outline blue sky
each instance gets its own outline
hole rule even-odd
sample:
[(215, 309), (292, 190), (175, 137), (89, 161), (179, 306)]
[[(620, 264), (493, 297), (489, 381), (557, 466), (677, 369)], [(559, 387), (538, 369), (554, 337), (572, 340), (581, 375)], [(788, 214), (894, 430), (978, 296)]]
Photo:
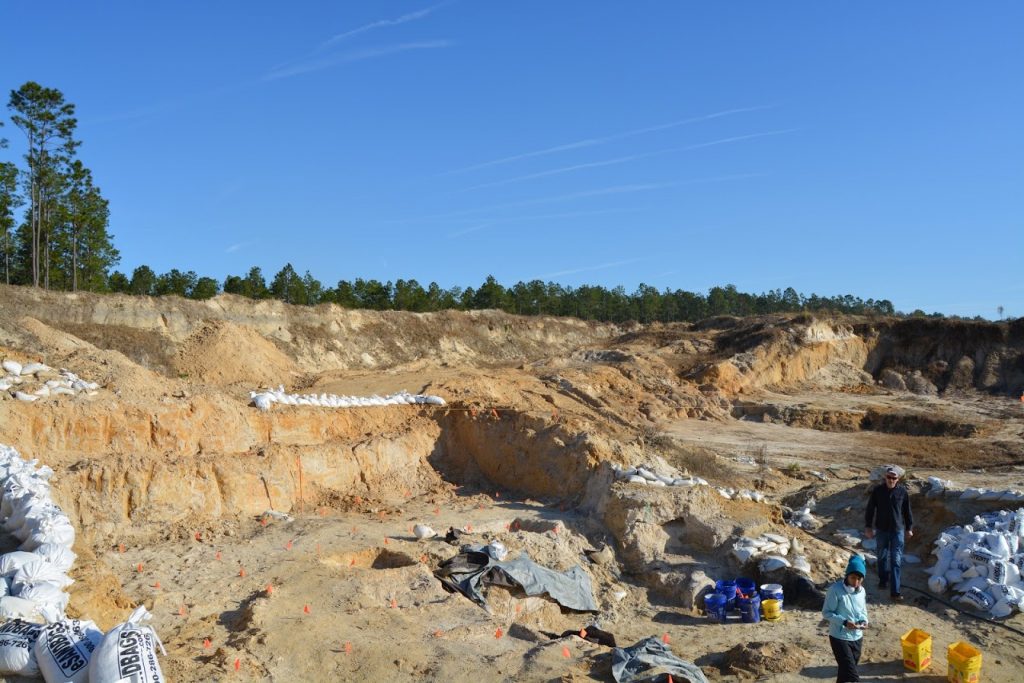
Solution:
[[(475, 287), (490, 273), (504, 284), (539, 278), (564, 284), (647, 285), (700, 291), (729, 282), (751, 293), (790, 286), (801, 292), (891, 299), (897, 309), (992, 317), (1024, 315), (1024, 39), (1024, 4), (1017, 2), (478, 2), (185, 2), (5, 3), (0, 6), (0, 86), (9, 91), (29, 79), (60, 89), (77, 107), (81, 156), (112, 205), (111, 227), (126, 273), (144, 263), (161, 272), (176, 267), (219, 278), (259, 265), (269, 277), (287, 262), (329, 284), (358, 277)], [(7, 123), (8, 158), (20, 150), (19, 132)]]

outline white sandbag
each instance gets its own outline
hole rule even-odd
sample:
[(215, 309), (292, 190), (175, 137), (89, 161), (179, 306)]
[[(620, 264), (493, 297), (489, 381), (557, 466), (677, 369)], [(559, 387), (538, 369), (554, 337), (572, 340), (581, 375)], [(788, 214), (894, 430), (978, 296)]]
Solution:
[(35, 553), (20, 551), (15, 551), (3, 554), (0, 558), (0, 576), (12, 578), (24, 564), (41, 559)]
[(1003, 618), (1009, 616), (1013, 611), (1013, 607), (1008, 603), (1004, 601), (997, 601), (992, 607), (989, 612), (992, 618)]
[(42, 582), (23, 587), (17, 597), (31, 601), (40, 606), (40, 611), (44, 607), (51, 607), (62, 613), (66, 611), (71, 596), (64, 591), (59, 584), (48, 582)]
[(261, 411), (266, 412), (270, 410), (273, 400), (272, 395), (267, 393), (258, 393), (252, 396), (252, 401), (255, 407)]
[(997, 584), (1006, 585), (1007, 583), (1008, 567), (1009, 563), (1002, 560), (993, 560), (989, 562), (988, 568), (988, 578)]
[(162, 683), (164, 679), (157, 657), (157, 648), (166, 656), (161, 642), (153, 629), (144, 623), (152, 617), (144, 606), (139, 606), (129, 617), (127, 621), (116, 626), (107, 633), (93, 654), (89, 667), (89, 683), (109, 683), (127, 680), (133, 683)]
[(948, 584), (944, 576), (940, 575), (936, 575), (931, 577), (928, 582), (928, 587), (931, 592), (941, 595), (947, 591)]
[(720, 488), (715, 488), (719, 495), (726, 499), (731, 500), (732, 496), (726, 489)]
[(962, 572), (962, 579), (971, 579), (979, 577), (983, 578), (987, 578), (989, 569), (987, 564), (974, 564)]
[(30, 678), (35, 678), (39, 676), (39, 670), (34, 652), (35, 644), (42, 629), (41, 625), (27, 622), (20, 619), (14, 619), (0, 625), (0, 675), (15, 675)]
[(47, 583), (57, 584), (64, 589), (74, 582), (57, 567), (38, 557), (34, 560), (23, 564), (14, 575), (11, 582), (11, 590), (12, 594), (20, 596), (25, 587), (38, 584)]
[(0, 598), (0, 619), (20, 619), (40, 623), (43, 619), (37, 604), (30, 600), (25, 599), (18, 597), (9, 595)]
[(744, 564), (757, 554), (756, 549), (749, 546), (734, 545), (731, 552), (741, 566)]
[(4, 371), (14, 376), (19, 376), (22, 371), (22, 365), (15, 361), (7, 359), (2, 361), (2, 367)]
[(21, 376), (29, 375), (33, 375), (39, 372), (43, 372), (51, 370), (51, 368), (42, 363), (36, 362), (32, 362), (22, 366), (20, 374)]
[(980, 501), (998, 501), (1002, 496), (1006, 492), (1003, 490), (985, 490), (976, 498)]
[(444, 399), (438, 396), (429, 395), (425, 397), (425, 403), (430, 405), (434, 405), (443, 406), (447, 404)]
[(103, 634), (91, 620), (60, 619), (44, 626), (36, 642), (34, 651), (38, 666), (46, 683), (87, 683), (89, 679), (89, 664), (91, 657), (103, 638)]
[(15, 391), (14, 396), (17, 400), (25, 402), (32, 402), (38, 400), (40, 397), (36, 395), (27, 393), (20, 391)]
[(419, 540), (428, 539), (437, 536), (437, 532), (429, 526), (422, 524), (416, 524), (413, 529), (415, 537)]
[(960, 496), (960, 500), (971, 500), (976, 499), (985, 492), (985, 489), (979, 488), (969, 487), (964, 489)]
[(646, 485), (649, 481), (643, 477), (639, 475), (632, 475), (627, 478), (627, 483), (636, 484)]
[(790, 562), (786, 558), (775, 555), (767, 555), (760, 561), (759, 566), (762, 572), (769, 572), (792, 566)]
[(636, 474), (642, 477), (649, 482), (657, 481), (657, 477), (654, 473), (647, 469), (643, 467), (639, 467)]
[(43, 543), (32, 551), (35, 554), (66, 573), (72, 568), (77, 556), (70, 548), (58, 543)]
[(792, 562), (792, 568), (810, 577), (811, 569), (811, 565), (805, 556), (799, 554)]
[(1002, 533), (991, 533), (986, 534), (985, 545), (992, 553), (1002, 559), (1009, 559), (1011, 554), (1008, 542)]
[(10, 577), (0, 577), (0, 598), (8, 596), (10, 593)]
[(21, 550), (32, 551), (44, 544), (55, 544), (70, 548), (74, 545), (76, 534), (73, 526), (66, 516), (60, 515), (47, 518), (39, 522), (36, 529), (25, 538), (20, 548)]
[(961, 602), (967, 603), (980, 611), (988, 611), (993, 607), (994, 602), (988, 594), (982, 590), (976, 587), (972, 587), (959, 598)]
[(790, 539), (784, 535), (773, 533), (765, 533), (761, 536), (764, 538), (775, 543), (782, 544), (788, 544)]

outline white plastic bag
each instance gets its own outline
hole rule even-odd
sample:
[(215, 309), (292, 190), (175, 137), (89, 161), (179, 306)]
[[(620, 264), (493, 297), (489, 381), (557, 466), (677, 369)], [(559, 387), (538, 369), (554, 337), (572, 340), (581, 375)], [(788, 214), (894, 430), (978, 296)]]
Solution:
[(41, 625), (27, 622), (20, 619), (13, 619), (0, 625), (0, 675), (16, 675), (31, 678), (39, 677), (39, 670), (34, 649), (38, 637), (42, 629)]
[(91, 620), (60, 619), (44, 626), (35, 645), (35, 655), (39, 669), (46, 683), (86, 683), (89, 679), (89, 663), (95, 650), (103, 639), (103, 634)]
[(940, 575), (935, 575), (930, 578), (928, 582), (928, 587), (931, 592), (941, 595), (947, 591), (948, 584), (944, 576)]
[(119, 682), (126, 679), (134, 683), (163, 683), (164, 679), (157, 657), (157, 648), (166, 656), (163, 646), (154, 630), (143, 622), (147, 621), (152, 617), (143, 605), (133, 611), (127, 621), (116, 626), (107, 633), (94, 653), (89, 665), (89, 683), (104, 683)]

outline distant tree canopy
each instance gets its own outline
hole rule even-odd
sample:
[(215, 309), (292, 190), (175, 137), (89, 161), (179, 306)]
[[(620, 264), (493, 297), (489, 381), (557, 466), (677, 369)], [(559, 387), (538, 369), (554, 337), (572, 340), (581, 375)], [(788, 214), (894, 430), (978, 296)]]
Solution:
[[(805, 296), (790, 288), (758, 294), (741, 293), (732, 285), (711, 288), (706, 295), (679, 289), (658, 289), (642, 282), (633, 293), (620, 286), (611, 289), (598, 285), (565, 286), (540, 280), (520, 281), (508, 288), (489, 275), (478, 287), (444, 289), (434, 281), (424, 287), (415, 279), (382, 282), (375, 279), (340, 280), (334, 287), (326, 287), (308, 271), (301, 276), (289, 262), (268, 281), (259, 267), (253, 267), (244, 275), (228, 275), (223, 281), (174, 268), (160, 275), (147, 265), (137, 266), (129, 276), (113, 269), (121, 259), (108, 230), (110, 209), (90, 171), (78, 157), (76, 108), (58, 90), (29, 81), (11, 92), (7, 106), (12, 124), (25, 136), (24, 166), (0, 158), (0, 264), (4, 283), (56, 289), (209, 299), (222, 291), (257, 300), (273, 298), (295, 305), (333, 303), (346, 308), (424, 312), (447, 310), (496, 309), (523, 315), (552, 315), (613, 322), (693, 321), (716, 315), (743, 315), (804, 311), (891, 315), (895, 313), (890, 300), (862, 300), (851, 295), (825, 297), (814, 294)], [(7, 149), (7, 140), (0, 134), (0, 150)]]

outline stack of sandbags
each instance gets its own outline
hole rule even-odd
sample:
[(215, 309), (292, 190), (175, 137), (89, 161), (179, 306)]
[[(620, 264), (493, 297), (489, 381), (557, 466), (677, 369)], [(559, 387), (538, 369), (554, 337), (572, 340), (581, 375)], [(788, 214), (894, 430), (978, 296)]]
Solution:
[(69, 519), (51, 499), (49, 480), (53, 473), (49, 467), (36, 468), (37, 461), (24, 461), (15, 449), (0, 444), (0, 528), (21, 541), (20, 549), (0, 556), (0, 618), (20, 618), (37, 623), (42, 621), (42, 610), (48, 608), (61, 613), (66, 609), (70, 597), (64, 590), (74, 582), (67, 574), (75, 559), (72, 549), (76, 533)]
[(938, 594), (944, 593), (950, 588), (960, 594), (957, 599), (981, 612), (987, 612), (994, 617), (1007, 617), (1013, 610), (1024, 611), (1024, 551), (1024, 507), (1015, 511), (1003, 510), (976, 516), (970, 524), (946, 528), (936, 540), (933, 553), (937, 558), (936, 564), (929, 569), (929, 589)]
[(444, 406), (447, 402), (442, 398), (434, 395), (410, 394), (406, 391), (384, 396), (373, 395), (369, 397), (343, 396), (332, 394), (288, 394), (282, 386), (275, 390), (251, 391), (250, 395), (253, 405), (262, 411), (268, 411), (273, 404), (311, 406), (331, 408), (355, 408), (379, 406), (422, 404)]
[(791, 567), (804, 575), (810, 576), (811, 570), (811, 565), (804, 555), (802, 545), (796, 537), (792, 539), (780, 534), (766, 533), (757, 538), (741, 537), (733, 544), (731, 553), (742, 566), (752, 559), (758, 559), (761, 572), (770, 572), (787, 567)]
[(72, 396), (82, 393), (92, 396), (96, 394), (99, 387), (96, 383), (83, 380), (77, 375), (65, 369), (55, 371), (45, 364), (34, 362), (25, 364), (9, 359), (4, 359), (0, 365), (2, 369), (0, 376), (0, 392), (6, 392), (19, 401), (32, 402), (44, 398), (65, 395)]
[(612, 468), (616, 480), (642, 485), (687, 487), (701, 485), (708, 485), (707, 480), (699, 477), (681, 477), (657, 472), (653, 466), (646, 464), (635, 467), (621, 467), (617, 464), (613, 464)]

